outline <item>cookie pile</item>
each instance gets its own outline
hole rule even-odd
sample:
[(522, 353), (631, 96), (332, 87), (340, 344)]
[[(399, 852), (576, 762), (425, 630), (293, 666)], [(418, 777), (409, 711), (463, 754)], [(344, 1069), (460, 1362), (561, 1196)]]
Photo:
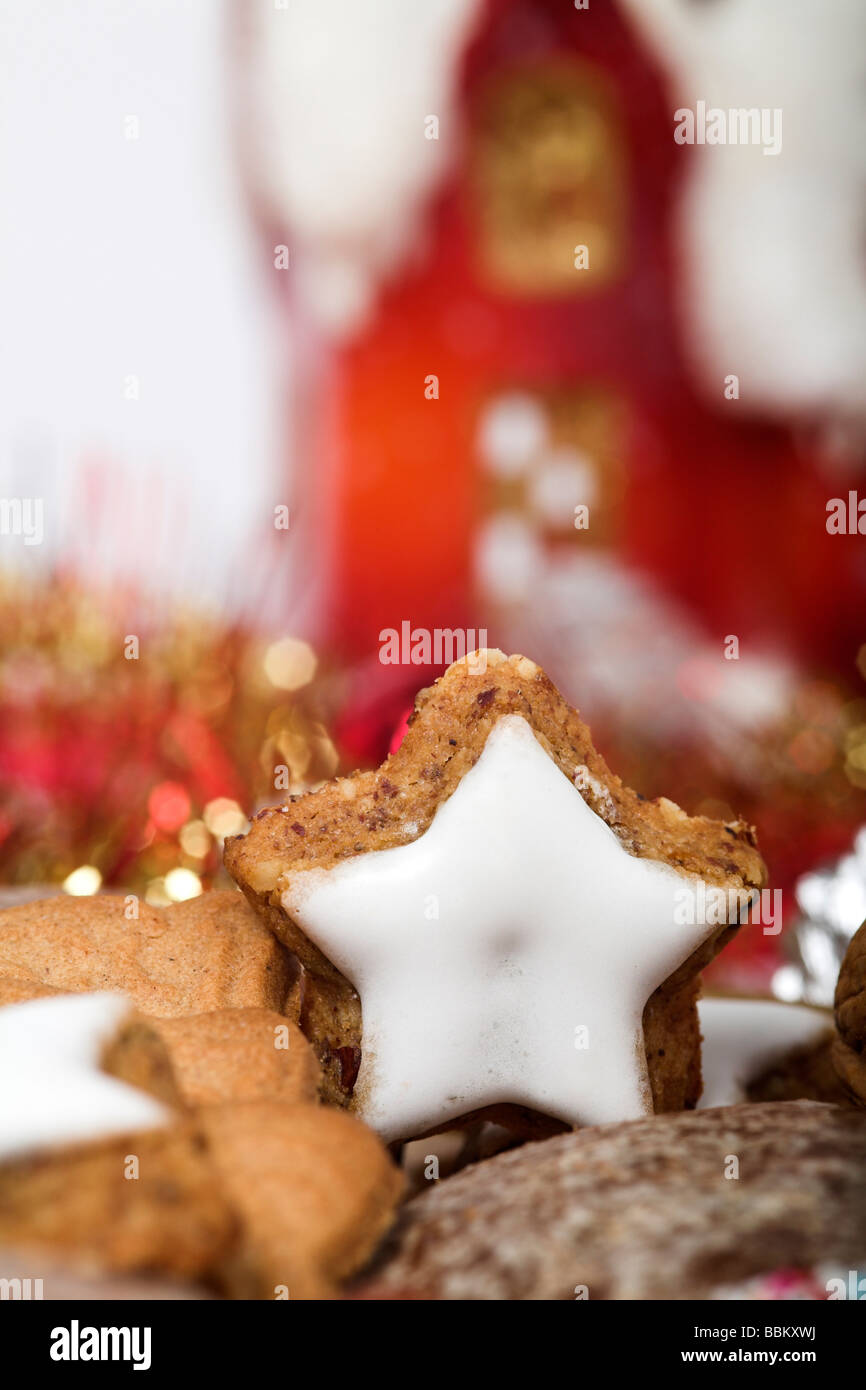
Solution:
[(5, 1277), (28, 1252), (119, 1279), (159, 1275), (228, 1297), (321, 1299), (352, 1287), (356, 1296), (443, 1298), (701, 1297), (779, 1269), (821, 1270), (866, 1256), (866, 1009), (866, 938), (858, 934), (839, 979), (838, 1034), (824, 1013), (760, 1000), (699, 1000), (701, 971), (735, 934), (767, 877), (750, 826), (689, 817), (669, 800), (645, 801), (608, 769), (580, 718), (533, 661), (488, 650), (456, 664), (419, 699), (404, 742), (379, 769), (336, 780), (256, 817), (247, 835), (226, 842), (225, 864), (243, 892), (219, 892), (164, 910), (118, 898), (50, 899), (0, 912), (0, 1246)]
[[(69, 1267), (127, 1274), (151, 1272), (192, 1280), (228, 1296), (252, 1298), (328, 1298), (368, 1256), (391, 1221), (404, 1180), (376, 1136), (353, 1116), (320, 1105), (320, 1070), (307, 1040), (284, 1012), (291, 963), (236, 893), (230, 892), (126, 920), (123, 899), (53, 900), (0, 913), (0, 1140), (0, 1248), (63, 1256)], [(16, 1278), (16, 1260), (7, 1252), (3, 1274)], [(116, 992), (91, 993), (94, 984)]]

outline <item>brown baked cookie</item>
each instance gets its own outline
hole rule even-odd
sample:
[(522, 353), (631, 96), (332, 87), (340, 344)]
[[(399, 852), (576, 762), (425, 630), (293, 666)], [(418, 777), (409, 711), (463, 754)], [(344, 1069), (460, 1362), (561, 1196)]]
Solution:
[(111, 1273), (146, 1272), (198, 1280), (230, 1296), (248, 1299), (322, 1299), (336, 1296), (340, 1284), (367, 1261), (391, 1223), (403, 1186), (402, 1176), (373, 1132), (352, 1117), (322, 1106), (263, 1101), (207, 1107), (163, 1129), (41, 1153), (0, 1164), (0, 1245), (28, 1252), (44, 1251), (75, 1266)]
[(0, 911), (0, 975), (5, 1003), (53, 992), (121, 991), (144, 1013), (163, 1017), (250, 1006), (283, 1011), (292, 982), (291, 961), (238, 892), (215, 892), (163, 909), (136, 901), (137, 916), (127, 916), (127, 899), (108, 895), (85, 898), (53, 897)]
[[(335, 1296), (341, 1282), (367, 1259), (392, 1219), (404, 1182), (380, 1140), (359, 1121), (318, 1105), (318, 1068), (309, 1045), (294, 1025), (268, 1010), (230, 1010), (173, 1020), (150, 1020), (130, 1012), (120, 995), (93, 993), (39, 998), (0, 1011), (0, 1245), (105, 1273), (148, 1273), (202, 1280), (210, 1287), (243, 1298), (321, 1298)], [(223, 1103), (225, 1097), (267, 1097)]]
[[(248, 1299), (324, 1299), (336, 1296), (341, 1283), (365, 1263), (392, 1221), (404, 1181), (376, 1136), (354, 1118), (317, 1105), (251, 1102), (203, 1108), (187, 1121), (159, 1131), (0, 1164), (0, 1243), (25, 1250), (44, 1250), (95, 1270), (117, 1272), (145, 1271), (198, 1279), (230, 1296)], [(139, 1162), (139, 1180), (126, 1180), (130, 1158)]]
[(32, 978), (22, 975), (9, 975), (0, 973), (0, 1007), (58, 994), (64, 991), (40, 983)]
[[(224, 1009), (180, 1018), (147, 1021), (163, 1044), (176, 1088), (185, 1105), (200, 1106), (237, 1101), (282, 1101), (315, 1105), (319, 1098), (320, 1070), (308, 1041), (294, 1024), (281, 1015), (265, 1009)], [(107, 1068), (131, 1081), (130, 1073), (117, 1072), (114, 1065)]]
[(182, 1111), (187, 1103), (183, 1088), (182, 1069), (177, 1066), (169, 1046), (159, 1031), (160, 1020), (148, 1019), (131, 1010), (112, 1037), (103, 1047), (100, 1058), (100, 1066), (103, 1071), (137, 1089), (148, 1093), (173, 1110)]
[[(350, 1103), (364, 1053), (361, 1000), (349, 980), (313, 941), (285, 902), (305, 870), (330, 870), (376, 851), (398, 850), (420, 839), (481, 758), (493, 730), (503, 721), (528, 726), (541, 748), (632, 859), (657, 863), (744, 900), (765, 882), (765, 870), (749, 825), (689, 817), (666, 798), (648, 802), (623, 784), (594, 749), (589, 730), (540, 669), (527, 658), (488, 651), (479, 670), (477, 659), (455, 663), (432, 688), (420, 692), (405, 740), (379, 769), (338, 780), (275, 809), (259, 813), (247, 835), (226, 842), (225, 865), (264, 919), (304, 966), (298, 993), (299, 1020), (324, 1065), (326, 1098), (336, 1103)], [(736, 931), (740, 910), (710, 928), (644, 996), (642, 1035), (652, 1106), (656, 1111), (673, 1111), (694, 1105), (700, 1093), (700, 1043), (696, 1009), (699, 972)], [(525, 1102), (481, 1108), (485, 1116), (507, 1123), (531, 1118)], [(542, 1133), (560, 1122), (534, 1117)]]
[[(297, 1026), (280, 1014), (260, 1008), (228, 1009), (164, 1020), (131, 1013), (102, 1052), (101, 1069), (177, 1109), (236, 1101), (267, 1100), (314, 1104), (319, 1100), (320, 1069), (308, 1041)], [(0, 977), (0, 999), (5, 983)]]
[(710, 1297), (716, 1289), (780, 1269), (861, 1268), (866, 1248), (866, 1117), (856, 1111), (804, 1101), (736, 1106), (584, 1130), (523, 1147), (478, 1164), (419, 1195), (408, 1204), (361, 1289), (370, 1297), (398, 1292), (434, 1299), (689, 1299)]
[(178, 1122), (166, 1128), (34, 1154), (0, 1163), (0, 1244), (25, 1250), (46, 1250), (95, 1269), (123, 1272), (154, 1271), (187, 1278), (206, 1277), (227, 1258), (238, 1240), (238, 1221), (220, 1186), (215, 1183), (206, 1145), (193, 1122)]
[(241, 1241), (219, 1276), (222, 1284), (233, 1297), (302, 1300), (332, 1297), (341, 1283), (365, 1263), (392, 1222), (403, 1187), (403, 1177), (374, 1133), (354, 1118), (327, 1107), (253, 1102), (204, 1108), (197, 1115), (220, 1184), (241, 1224)]
[(859, 1105), (866, 1105), (866, 922), (852, 938), (841, 966), (835, 997), (835, 1016), (838, 1035), (833, 1044), (832, 1060), (838, 1075), (849, 1096)]

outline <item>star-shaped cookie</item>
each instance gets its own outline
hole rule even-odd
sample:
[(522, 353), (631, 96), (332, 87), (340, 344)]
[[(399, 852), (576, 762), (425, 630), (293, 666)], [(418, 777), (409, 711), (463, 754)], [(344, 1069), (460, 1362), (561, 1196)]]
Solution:
[[(133, 1012), (124, 997), (112, 994), (49, 995), (0, 1008), (0, 1247), (86, 1265), (91, 1271), (152, 1272), (200, 1279), (234, 1297), (303, 1299), (336, 1297), (341, 1283), (366, 1261), (392, 1220), (404, 1183), (380, 1139), (354, 1117), (318, 1103), (318, 1070), (307, 1042), (282, 1016), (259, 1009), (221, 1010), (172, 1020), (149, 1020)], [(157, 1084), (165, 1105), (144, 1088)]]
[(641, 1013), (648, 997), (708, 934), (705, 923), (677, 922), (677, 896), (689, 881), (664, 864), (631, 856), (545, 753), (525, 719), (509, 714), (492, 728), (480, 758), (437, 813), (428, 831), (411, 844), (346, 860), (329, 870), (313, 869), (296, 875), (282, 896), (283, 907), (355, 985), (363, 1001), (365, 1042), (356, 1091), (361, 1116), (388, 1140), (429, 1129), (484, 1106), (512, 1102), (535, 1109), (577, 1126), (639, 1117), (652, 1110), (640, 1030)]
[(103, 1052), (130, 1011), (129, 1002), (119, 994), (96, 993), (37, 999), (0, 1008), (0, 1057), (5, 1062), (0, 1072), (0, 1162), (21, 1156), (32, 1149), (161, 1127), (168, 1123), (172, 1114), (153, 1097), (104, 1072), (101, 1065)]
[[(694, 1004), (696, 971), (736, 928), (736, 921), (709, 925), (691, 912), (698, 877), (748, 895), (762, 881), (763, 869), (748, 826), (690, 819), (669, 802), (643, 803), (613, 776), (593, 748), (586, 727), (534, 663), (490, 652), (486, 663), (457, 663), (430, 692), (423, 692), (405, 743), (378, 772), (344, 780), (258, 818), (247, 837), (228, 844), (225, 863), (313, 977), (313, 1005), (302, 1018), (326, 1059), (360, 1048), (353, 1105), (388, 1140), (425, 1132), (490, 1106), (517, 1105), (574, 1125), (620, 1120), (694, 1101), (699, 1082)], [(361, 999), (362, 1027), (354, 1034), (352, 985)]]

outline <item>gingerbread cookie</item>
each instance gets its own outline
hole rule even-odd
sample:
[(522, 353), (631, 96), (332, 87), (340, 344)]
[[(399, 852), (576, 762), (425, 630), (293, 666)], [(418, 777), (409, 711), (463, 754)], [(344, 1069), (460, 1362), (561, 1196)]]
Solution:
[(835, 995), (835, 1017), (838, 1034), (832, 1047), (832, 1060), (846, 1092), (858, 1105), (866, 1105), (866, 923), (864, 923), (851, 940), (841, 967)]
[(353, 1117), (324, 1106), (251, 1102), (204, 1108), (197, 1117), (214, 1167), (241, 1228), (240, 1244), (221, 1272), (222, 1286), (235, 1297), (270, 1299), (319, 1299), (333, 1296), (339, 1284), (368, 1260), (392, 1222), (404, 1181), (375, 1134)]
[[(185, 1109), (186, 1102), (182, 1087), (182, 1074), (159, 1030), (160, 1020), (148, 1019), (130, 1010), (125, 1000), (127, 1012), (110, 1041), (103, 1047), (99, 1061), (101, 1070), (133, 1087), (154, 1097), (175, 1111)], [(90, 995), (86, 996), (60, 996), (64, 998), (85, 998), (98, 999), (106, 996)]]
[[(313, 1104), (319, 1099), (320, 1071), (311, 1047), (297, 1026), (279, 1014), (263, 1009), (221, 1010), (180, 1018), (147, 1021), (164, 1046), (176, 1090), (186, 1105), (201, 1106), (236, 1101), (266, 1100)], [(112, 1059), (108, 1069), (117, 1071)], [(145, 1088), (154, 1091), (152, 1083)]]
[(79, 1264), (110, 1271), (154, 1271), (190, 1278), (207, 1278), (229, 1258), (237, 1240), (237, 1218), (214, 1181), (205, 1147), (194, 1123), (175, 1123), (160, 1132), (126, 1134), (122, 1138), (70, 1145), (47, 1153), (37, 1152), (0, 1164), (0, 1242), (27, 1250), (45, 1249)]
[[(125, 1015), (98, 1059), (102, 1071), (178, 1109), (237, 1101), (264, 1100), (317, 1104), (322, 1076), (311, 1047), (299, 1028), (283, 1016), (265, 1009), (229, 1009), (171, 1019), (148, 1018), (128, 1011), (128, 1005), (118, 996), (116, 1000)], [(64, 996), (70, 999), (104, 1000), (110, 996)]]
[[(225, 864), (249, 898), (304, 966), (300, 1021), (323, 1057), (329, 1098), (351, 1104), (389, 1140), (441, 1128), (458, 1117), (513, 1105), (568, 1125), (607, 1122), (695, 1104), (700, 1090), (699, 1036), (696, 1011), (697, 973), (729, 939), (765, 873), (750, 826), (688, 817), (668, 800), (645, 802), (613, 775), (592, 745), (589, 731), (537, 665), (493, 650), (456, 664), (418, 699), (407, 736), (381, 769), (342, 779), (257, 817), (247, 835), (226, 842)], [(699, 910), (709, 885), (728, 909), (710, 919)]]
[(170, 1274), (192, 1276), (209, 1270), (234, 1240), (235, 1219), (221, 1196), (214, 1191), (202, 1142), (193, 1125), (179, 1123), (176, 1113), (149, 1095), (104, 1072), (101, 1058), (129, 1023), (129, 1003), (119, 995), (53, 996), (0, 1009), (0, 1243), (50, 1250), (117, 1270), (158, 1268)]
[(165, 909), (153, 908), (143, 902), (107, 895), (90, 898), (53, 897), (0, 911), (0, 977), (6, 980), (5, 996), (11, 1003), (15, 989), (30, 997), (46, 991), (77, 992), (118, 989), (144, 1013), (167, 1018), (229, 1007), (257, 1006), (283, 1012), (293, 975), (289, 958), (238, 892), (228, 891), (210, 893)]
[(0, 1007), (64, 993), (64, 991), (42, 984), (27, 976), (0, 973)]
[[(367, 1259), (390, 1223), (404, 1183), (379, 1139), (358, 1120), (317, 1105), (318, 1073), (309, 1046), (292, 1024), (267, 1010), (225, 1011), (182, 1020), (152, 1021), (134, 1015), (120, 996), (94, 994), (46, 997), (0, 1010), (0, 1245), (47, 1253), (70, 1268), (83, 1264), (102, 1272), (149, 1272), (198, 1280), (236, 1297), (321, 1298), (335, 1296), (339, 1283)], [(269, 1098), (220, 1103), (226, 1095)]]
[(866, 1247), (866, 1117), (857, 1111), (803, 1101), (737, 1106), (582, 1130), (518, 1149), (470, 1167), (410, 1201), (363, 1288), (367, 1296), (390, 1296), (392, 1291), (439, 1299), (696, 1299), (756, 1275), (817, 1265), (836, 1272), (862, 1268)]

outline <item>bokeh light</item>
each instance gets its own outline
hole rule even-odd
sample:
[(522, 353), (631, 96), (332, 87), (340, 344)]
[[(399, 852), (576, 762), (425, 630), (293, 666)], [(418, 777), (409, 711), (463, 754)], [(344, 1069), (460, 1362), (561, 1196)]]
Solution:
[(174, 867), (165, 876), (164, 883), (165, 891), (169, 899), (174, 902), (185, 901), (199, 896), (202, 892), (202, 886), (201, 881), (195, 872), (185, 867)]
[(62, 887), (67, 894), (74, 896), (89, 896), (98, 892), (102, 883), (102, 876), (98, 868), (90, 864), (80, 866), (71, 872), (63, 882)]
[(179, 841), (181, 848), (185, 854), (193, 858), (202, 859), (207, 855), (212, 843), (210, 834), (203, 820), (192, 820), (181, 828), (179, 835)]
[(152, 820), (157, 828), (168, 833), (176, 832), (189, 818), (191, 809), (188, 791), (180, 783), (173, 781), (164, 781), (152, 789), (148, 801), (148, 807)]
[(313, 649), (307, 642), (292, 638), (284, 638), (270, 645), (265, 654), (263, 662), (265, 674), (272, 685), (279, 689), (289, 691), (297, 690), (310, 683), (315, 675), (317, 661)]
[(227, 798), (217, 798), (207, 804), (204, 811), (204, 824), (215, 838), (220, 839), (245, 832), (248, 824), (247, 818), (237, 802)]

